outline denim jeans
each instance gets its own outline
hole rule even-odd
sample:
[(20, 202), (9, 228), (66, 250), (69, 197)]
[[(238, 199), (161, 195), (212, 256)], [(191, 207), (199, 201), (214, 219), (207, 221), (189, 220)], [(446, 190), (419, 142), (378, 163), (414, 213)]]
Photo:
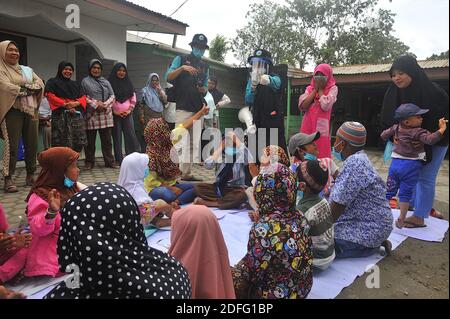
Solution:
[(449, 146), (432, 146), (432, 159), (431, 163), (424, 165), (420, 172), (418, 182), (415, 190), (415, 194), (414, 208), (415, 206), (414, 216), (424, 218), (428, 218), (434, 202), (435, 196), (435, 188), (437, 176), (442, 162), (444, 160), (448, 147)]
[(379, 251), (379, 247), (373, 248), (363, 246), (359, 244), (344, 240), (335, 238), (335, 251), (337, 259), (350, 258), (361, 258), (371, 256)]
[(180, 205), (187, 204), (193, 202), (196, 196), (194, 188), (194, 184), (185, 183), (181, 184), (177, 184), (173, 186), (182, 190), (183, 192), (179, 197), (167, 187), (158, 187), (152, 190), (149, 195), (154, 201), (159, 199), (163, 200), (168, 203), (171, 203), (177, 199)]

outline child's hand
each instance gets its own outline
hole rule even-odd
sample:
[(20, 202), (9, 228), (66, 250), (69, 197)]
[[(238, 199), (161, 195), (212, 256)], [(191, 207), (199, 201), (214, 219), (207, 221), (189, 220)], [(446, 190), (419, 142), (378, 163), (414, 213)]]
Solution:
[(32, 235), (29, 233), (23, 233), (23, 229), (19, 229), (15, 234), (14, 236), (16, 240), (14, 246), (16, 248), (28, 248), (31, 244), (32, 239)]
[(56, 212), (60, 210), (60, 205), (61, 203), (60, 196), (59, 192), (55, 189), (53, 189), (49, 192), (48, 197), (48, 199), (49, 209), (54, 212)]
[(445, 131), (447, 128), (448, 119), (447, 121), (445, 118), (441, 118), (439, 121), (439, 129), (441, 132), (445, 132)]

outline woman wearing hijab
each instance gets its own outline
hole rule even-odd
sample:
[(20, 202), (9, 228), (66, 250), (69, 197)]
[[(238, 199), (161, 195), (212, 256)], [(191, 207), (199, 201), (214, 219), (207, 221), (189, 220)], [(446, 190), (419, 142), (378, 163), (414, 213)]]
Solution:
[(114, 126), (113, 131), (114, 153), (116, 162), (120, 164), (123, 160), (122, 147), (122, 132), (125, 140), (125, 153), (128, 155), (139, 150), (138, 142), (135, 133), (132, 112), (136, 104), (136, 96), (133, 85), (129, 78), (127, 69), (124, 63), (116, 63), (114, 66), (108, 79), (113, 89), (116, 100), (113, 106), (113, 110)]
[[(27, 210), (28, 222), (32, 236), (32, 241), (25, 260), (18, 254), (14, 255), (9, 261), (24, 264), (23, 275), (27, 277), (42, 276), (46, 276), (55, 277), (59, 271), (59, 266), (57, 256), (57, 243), (61, 222), (61, 216), (60, 211), (66, 202), (78, 191), (82, 188), (82, 185), (77, 183), (79, 171), (77, 164), (79, 154), (71, 149), (64, 147), (56, 147), (40, 153), (38, 159), (42, 169), (36, 181), (27, 198)], [(14, 268), (10, 269), (15, 269), (16, 273), (3, 274), (7, 280), (13, 278), (22, 269)]]
[(137, 121), (136, 130), (140, 143), (145, 145), (144, 131), (150, 119), (155, 118), (162, 118), (163, 116), (164, 107), (167, 103), (167, 96), (164, 90), (161, 88), (159, 75), (155, 73), (151, 73), (145, 86), (142, 90), (141, 94), (142, 98), (141, 102), (137, 104), (135, 112)]
[(62, 271), (73, 264), (79, 268), (79, 286), (74, 289), (62, 283), (53, 289), (45, 298), (52, 299), (68, 298), (73, 299), (136, 299), (140, 298), (165, 299), (185, 299), (190, 298), (191, 294), (189, 275), (180, 263), (168, 255), (148, 246), (140, 220), (140, 213), (135, 201), (124, 188), (110, 183), (99, 183), (87, 188), (72, 198), (65, 207), (62, 213), (61, 230), (59, 238), (58, 255)]
[(144, 187), (144, 180), (149, 174), (149, 159), (148, 154), (134, 153), (125, 157), (121, 166), (117, 185), (125, 188), (135, 200), (141, 214), (141, 223), (145, 226), (152, 224), (158, 228), (170, 226), (170, 219), (163, 219), (163, 214), (170, 218), (172, 215), (173, 207), (164, 202), (159, 205), (151, 199)]
[(104, 161), (106, 167), (114, 168), (118, 168), (114, 162), (114, 158), (112, 154), (112, 144), (111, 139), (112, 133), (112, 129), (114, 125), (112, 107), (115, 101), (115, 97), (114, 92), (108, 80), (101, 76), (103, 66), (99, 60), (94, 59), (89, 62), (89, 75), (82, 80), (81, 84), (87, 100), (87, 137), (88, 143), (85, 149), (86, 157), (85, 164), (86, 162), (85, 170), (92, 170), (95, 164), (95, 147), (97, 132), (98, 131), (100, 136)]
[(338, 91), (331, 66), (327, 64), (320, 64), (315, 68), (313, 77), (310, 84), (307, 88), (304, 94), (299, 97), (299, 109), (305, 113), (300, 131), (301, 133), (310, 134), (320, 132), (320, 137), (316, 142), (318, 150), (318, 158), (331, 158), (331, 142), (330, 121), (333, 106), (337, 99)]
[(189, 273), (192, 287), (192, 299), (236, 299), (235, 294), (228, 255), (228, 251), (218, 222), (216, 216), (206, 206), (189, 206), (173, 213), (172, 221), (171, 246), (169, 250), (169, 254), (181, 262)]
[[(394, 124), (394, 117), (395, 111), (401, 104), (412, 103), (424, 109), (429, 109), (429, 112), (423, 115), (423, 119), (422, 128), (432, 132), (438, 129), (439, 118), (449, 119), (449, 98), (446, 92), (436, 84), (429, 79), (424, 71), (419, 65), (413, 56), (402, 56), (395, 60), (390, 70), (390, 75), (393, 82), (386, 92), (381, 113), (382, 127), (387, 128)], [(414, 215), (406, 219), (406, 227), (424, 227), (427, 216), (442, 218), (441, 214), (436, 211), (432, 208), (435, 196), (435, 189), (437, 174), (448, 150), (449, 134), (447, 129), (442, 140), (434, 146), (429, 146), (425, 145), (426, 157), (426, 163), (421, 170), (418, 183), (415, 190)]]
[(80, 153), (85, 145), (87, 145), (86, 126), (84, 115), (86, 111), (86, 97), (82, 91), (81, 86), (78, 82), (71, 80), (74, 70), (73, 64), (63, 60), (59, 65), (56, 77), (49, 80), (45, 87), (45, 95), (50, 105), (51, 110), (52, 144), (53, 147), (70, 147), (76, 152)]
[[(149, 158), (149, 165), (150, 172), (145, 181), (145, 187), (150, 196), (153, 200), (161, 199), (168, 203), (178, 202), (179, 205), (190, 203), (195, 199), (195, 194), (194, 185), (186, 183), (179, 184), (177, 180), (181, 175), (178, 164), (173, 162), (171, 156), (171, 150), (175, 147), (171, 138), (171, 132), (166, 121), (162, 118), (156, 118), (150, 120), (146, 126), (144, 135), (147, 145), (146, 151)], [(197, 115), (202, 115), (202, 111), (198, 111)]]
[[(258, 209), (259, 217), (250, 230), (247, 254), (238, 264), (233, 271), (235, 290), (238, 298), (289, 299), (306, 298), (312, 288), (312, 263), (313, 259), (311, 239), (308, 234), (309, 228), (305, 216), (295, 208), (297, 189), (295, 176), (288, 166), (279, 163), (272, 163), (266, 154), (277, 154), (266, 148), (265, 155), (261, 159), (261, 171), (257, 179), (254, 193)], [(272, 149), (280, 147), (271, 146)]]
[(2, 41), (0, 47), (0, 135), (4, 140), (3, 163), (2, 172), (5, 179), (4, 191), (8, 193), (19, 192), (12, 179), (16, 167), (19, 143), (22, 136), (25, 149), (25, 161), (27, 174), (26, 181), (26, 186), (32, 186), (34, 182), (34, 174), (36, 170), (36, 161), (38, 138), (39, 120), (38, 107), (42, 100), (44, 85), (43, 81), (35, 74), (31, 68), (19, 64), (20, 53), (17, 44), (12, 41)]

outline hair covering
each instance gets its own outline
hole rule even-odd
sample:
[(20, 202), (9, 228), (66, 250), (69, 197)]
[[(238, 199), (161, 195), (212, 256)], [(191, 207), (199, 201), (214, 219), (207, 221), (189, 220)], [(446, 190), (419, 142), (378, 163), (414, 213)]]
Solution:
[(145, 236), (143, 227), (140, 223), (140, 214), (136, 203), (129, 193), (122, 187), (109, 183), (99, 183), (85, 189), (73, 197), (63, 209), (61, 227), (57, 249), (61, 270), (65, 270), (68, 265), (76, 265), (80, 271), (79, 288), (69, 289), (64, 282), (47, 294), (46, 298), (78, 298), (82, 299), (97, 298), (108, 298), (131, 299), (142, 298), (173, 299), (190, 298), (190, 283), (188, 274), (178, 261), (164, 253), (149, 247)]
[(151, 82), (153, 77), (157, 77), (159, 81), (160, 78), (159, 75), (155, 73), (151, 73), (148, 78), (146, 85), (142, 90), (142, 95), (146, 106), (153, 110), (153, 111), (158, 113), (163, 112), (164, 108), (164, 106), (159, 97), (157, 90), (151, 86)]
[[(110, 74), (108, 79), (114, 92), (115, 97), (118, 102), (123, 103), (129, 99), (134, 95), (135, 91), (132, 83), (129, 77), (128, 71), (126, 66), (124, 63), (118, 62), (114, 66)], [(125, 78), (122, 79), (117, 76), (117, 73), (122, 66), (126, 73)]]
[(3, 205), (0, 202), (0, 233), (4, 233), (9, 227), (8, 221), (7, 220), (6, 215), (4, 211)]
[[(16, 65), (10, 65), (6, 60), (6, 53), (8, 46), (12, 43), (17, 46), (15, 42), (7, 40), (0, 42), (0, 124), (15, 102), (20, 92), (20, 86), (27, 83), (24, 79), (23, 72), (24, 67), (28, 70), (32, 71), (30, 68), (22, 66), (17, 63)], [(42, 88), (44, 88), (44, 83), (34, 72), (32, 73), (33, 81), (36, 83)], [(36, 98), (37, 105), (39, 105), (43, 95), (42, 91)]]
[(162, 118), (157, 118), (155, 119), (150, 119), (144, 131), (144, 135), (147, 146), (146, 151), (149, 158), (149, 166), (150, 170), (156, 172), (158, 176), (167, 179), (175, 178), (181, 175), (181, 172), (178, 165), (171, 160), (171, 149), (174, 147), (170, 137), (171, 132), (166, 121)]
[(65, 173), (66, 169), (75, 161), (77, 161), (80, 154), (67, 147), (54, 147), (40, 153), (38, 157), (38, 161), (42, 168), (40, 173), (26, 200), (27, 202), (33, 193), (48, 201), (48, 195), (51, 190), (55, 189), (59, 192), (61, 199), (61, 209), (69, 198), (70, 199), (77, 191), (75, 185), (69, 189), (64, 185)]
[(230, 262), (228, 256), (228, 251), (217, 219), (210, 209), (205, 206), (192, 205), (174, 212), (172, 219), (171, 246), (168, 253), (180, 261), (188, 271), (192, 287), (192, 299), (235, 299), (235, 293), (231, 273)]
[(94, 99), (102, 102), (107, 101), (110, 97), (114, 95), (114, 92), (108, 80), (101, 76), (97, 77), (93, 77), (91, 71), (93, 66), (97, 64), (103, 69), (102, 63), (98, 59), (94, 59), (90, 61), (88, 71), (89, 69), (89, 75), (83, 79), (82, 84), (85, 94)]
[[(320, 72), (324, 74), (327, 78), (328, 79), (326, 85), (324, 89), (324, 95), (328, 95), (329, 92), (332, 87), (336, 85), (336, 82), (333, 73), (332, 67), (328, 64), (320, 64), (315, 68), (314, 72), (314, 76), (317, 72)], [(306, 91), (309, 93), (313, 91), (315, 87), (315, 80), (313, 75), (310, 85), (307, 87)]]
[[(449, 118), (449, 98), (447, 93), (441, 88), (430, 80), (415, 58), (408, 55), (399, 57), (395, 60), (390, 70), (391, 77), (395, 70), (401, 71), (409, 75), (412, 80), (411, 84), (406, 88), (399, 88), (392, 82), (385, 95), (381, 112), (381, 119), (382, 127), (385, 128), (392, 126), (395, 122), (394, 118), (395, 110), (402, 104), (412, 103), (424, 109), (430, 109), (428, 113), (423, 115), (423, 120), (422, 127), (431, 132), (438, 130), (438, 122), (440, 118)], [(449, 137), (449, 130), (446, 130), (444, 138), (437, 145), (443, 146), (448, 145)], [(431, 158), (431, 146), (425, 146), (427, 153), (427, 160)]]
[(298, 181), (306, 183), (313, 191), (318, 193), (322, 191), (327, 184), (328, 183), (329, 175), (327, 167), (321, 162), (317, 160), (308, 160), (310, 161), (305, 161), (301, 163), (297, 171)]
[(148, 168), (149, 158), (147, 154), (143, 154), (135, 152), (125, 157), (122, 162), (118, 179), (118, 185), (124, 187), (131, 195), (139, 205), (152, 202), (152, 200), (149, 196), (144, 187), (145, 170)]
[(365, 127), (361, 123), (357, 122), (344, 122), (338, 130), (336, 134), (338, 136), (344, 140), (348, 142), (355, 147), (361, 147), (365, 146), (366, 142), (367, 134)]
[(49, 92), (54, 94), (58, 97), (68, 99), (75, 100), (79, 98), (83, 95), (81, 88), (81, 85), (77, 82), (70, 79), (65, 78), (62, 74), (63, 70), (68, 66), (75, 70), (73, 64), (66, 61), (62, 61), (59, 65), (56, 77), (50, 79), (46, 84), (45, 89), (45, 93)]
[(261, 217), (252, 227), (250, 231), (247, 254), (237, 267), (238, 278), (252, 284), (257, 296), (266, 299), (290, 299), (305, 298), (311, 289), (312, 285), (312, 244), (311, 239), (308, 235), (309, 227), (304, 214), (295, 208), (295, 204), (297, 189), (294, 173), (285, 165), (278, 164), (277, 171), (269, 175), (259, 174), (255, 188), (255, 197)]

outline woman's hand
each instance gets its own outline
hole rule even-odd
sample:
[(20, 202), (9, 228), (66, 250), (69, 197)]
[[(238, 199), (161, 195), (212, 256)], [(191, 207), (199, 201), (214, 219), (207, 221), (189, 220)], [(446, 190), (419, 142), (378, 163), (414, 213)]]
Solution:
[(249, 218), (250, 218), (252, 222), (255, 222), (259, 220), (260, 216), (258, 211), (252, 211), (247, 214), (249, 214)]
[(48, 196), (48, 200), (49, 208), (52, 212), (58, 212), (60, 209), (61, 201), (59, 192), (55, 189), (53, 189), (49, 192)]
[(14, 249), (16, 240), (16, 238), (12, 236), (6, 234), (0, 233), (0, 253), (3, 253), (11, 250)]

